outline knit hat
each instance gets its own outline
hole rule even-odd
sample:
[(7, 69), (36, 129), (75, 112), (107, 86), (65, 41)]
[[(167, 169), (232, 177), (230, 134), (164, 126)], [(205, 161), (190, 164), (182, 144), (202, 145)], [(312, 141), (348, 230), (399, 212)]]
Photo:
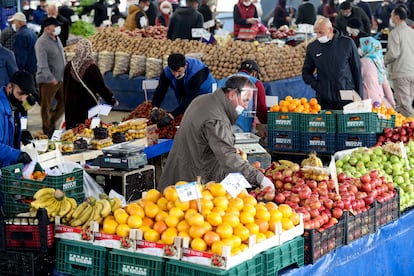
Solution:
[(37, 94), (37, 93), (33, 77), (29, 72), (22, 70), (15, 72), (10, 79), (9, 82), (19, 86), (19, 87), (22, 91), (22, 93), (27, 95), (31, 94), (33, 95)]
[(347, 21), (347, 26), (354, 29), (360, 29), (361, 25), (362, 25), (360, 20), (356, 18), (352, 18)]

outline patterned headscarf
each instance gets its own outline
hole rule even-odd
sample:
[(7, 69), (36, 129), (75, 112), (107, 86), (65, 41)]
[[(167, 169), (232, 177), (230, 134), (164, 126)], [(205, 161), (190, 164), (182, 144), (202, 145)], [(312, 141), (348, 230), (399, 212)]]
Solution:
[(82, 78), (87, 68), (94, 62), (92, 58), (92, 45), (90, 41), (86, 39), (82, 39), (77, 43), (77, 47), (73, 58), (71, 61), (73, 68), (71, 65), (71, 75), (72, 75), (74, 79), (79, 81), (77, 76), (73, 69), (75, 69), (81, 79)]
[(364, 38), (360, 38), (360, 46), (362, 54), (362, 57), (366, 57), (372, 60), (377, 68), (379, 83), (382, 84), (385, 76), (385, 68), (384, 63), (381, 42), (376, 39), (372, 37), (362, 37)]

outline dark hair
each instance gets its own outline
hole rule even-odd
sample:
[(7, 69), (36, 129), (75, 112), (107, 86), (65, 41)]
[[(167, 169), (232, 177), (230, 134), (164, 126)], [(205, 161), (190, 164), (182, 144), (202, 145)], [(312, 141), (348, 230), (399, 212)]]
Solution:
[(341, 3), (340, 6), (340, 10), (346, 10), (351, 9), (351, 3), (346, 1), (345, 1)]
[(401, 21), (402, 20), (406, 20), (407, 18), (407, 12), (406, 8), (402, 5), (398, 5), (393, 11), (393, 13), (399, 17)]
[(186, 60), (184, 55), (180, 53), (174, 53), (168, 56), (168, 66), (171, 70), (176, 71), (180, 68), (185, 66), (186, 64)]
[(227, 93), (231, 91), (229, 90), (236, 89), (236, 93), (239, 94), (241, 93), (241, 89), (246, 85), (252, 87), (250, 88), (255, 88), (255, 86), (249, 78), (245, 76), (238, 75), (234, 75), (230, 77), (229, 78), (225, 83), (225, 85), (224, 92)]

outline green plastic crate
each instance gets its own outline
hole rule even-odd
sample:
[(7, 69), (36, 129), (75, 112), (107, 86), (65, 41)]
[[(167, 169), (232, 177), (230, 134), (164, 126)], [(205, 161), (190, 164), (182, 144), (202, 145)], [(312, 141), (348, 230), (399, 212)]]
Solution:
[(367, 113), (343, 114), (337, 114), (337, 123), (338, 133), (382, 133), (384, 128), (394, 128), (395, 124), (395, 115), (393, 115), (391, 119), (382, 119), (378, 118), (378, 113), (372, 112)]
[(218, 269), (205, 266), (177, 260), (173, 260), (171, 259), (166, 262), (165, 271), (165, 276), (214, 276), (218, 275), (231, 276), (256, 276), (263, 275), (263, 254), (258, 254), (251, 259), (240, 264), (234, 267), (227, 270)]
[(90, 243), (67, 240), (58, 240), (56, 244), (56, 270), (59, 272), (79, 276), (102, 276), (106, 275), (107, 269), (108, 249), (104, 247), (94, 245)]
[(289, 131), (298, 132), (300, 131), (301, 121), (301, 113), (287, 112), (269, 112), (267, 113), (268, 117), (267, 120), (268, 126), (268, 130)]
[(331, 114), (325, 114), (326, 111), (322, 111), (321, 113), (317, 114), (301, 114), (300, 132), (305, 133), (336, 133), (337, 122), (336, 121), (336, 110)]
[(108, 269), (108, 276), (129, 275), (137, 275), (158, 276), (164, 275), (165, 271), (165, 260), (161, 257), (154, 256), (132, 252), (128, 252), (120, 250), (115, 249), (109, 252)]
[(299, 236), (294, 239), (284, 243), (282, 245), (271, 248), (267, 250), (262, 253), (263, 257), (264, 266), (262, 275), (277, 275), (280, 270), (294, 264), (301, 268), (304, 264), (304, 238), (301, 236)]

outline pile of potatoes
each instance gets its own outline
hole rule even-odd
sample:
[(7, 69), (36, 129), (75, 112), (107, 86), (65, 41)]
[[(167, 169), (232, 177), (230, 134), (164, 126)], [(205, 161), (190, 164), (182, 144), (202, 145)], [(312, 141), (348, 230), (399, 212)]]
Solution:
[[(290, 78), (301, 75), (301, 71), (306, 52), (306, 44), (302, 43), (294, 47), (285, 45), (281, 46), (275, 43), (266, 44), (262, 44), (255, 42), (251, 42), (227, 40), (222, 43), (214, 45), (209, 45), (199, 41), (178, 39), (174, 41), (170, 40), (156, 39), (151, 37), (131, 36), (112, 27), (110, 28), (105, 28), (90, 38), (93, 46), (93, 51), (99, 53), (103, 52), (105, 57), (109, 55), (114, 59), (114, 65), (110, 64), (105, 60), (105, 67), (101, 61), (103, 73), (109, 70), (114, 70), (115, 75), (126, 73), (129, 71), (129, 77), (132, 78), (137, 76), (158, 77), (162, 70), (159, 69), (159, 60), (162, 60), (162, 66), (166, 66), (166, 60), (171, 53), (179, 52), (189, 56), (199, 57), (210, 69), (213, 75), (217, 79), (221, 79), (230, 75), (236, 73), (242, 61), (248, 59), (253, 59), (259, 64), (261, 72), (261, 80), (266, 82), (271, 81)], [(147, 59), (153, 60), (157, 60), (156, 66), (152, 63), (149, 64)], [(65, 48), (66, 52), (74, 51), (73, 47), (71, 48)], [(152, 72), (145, 72), (148, 70)]]

